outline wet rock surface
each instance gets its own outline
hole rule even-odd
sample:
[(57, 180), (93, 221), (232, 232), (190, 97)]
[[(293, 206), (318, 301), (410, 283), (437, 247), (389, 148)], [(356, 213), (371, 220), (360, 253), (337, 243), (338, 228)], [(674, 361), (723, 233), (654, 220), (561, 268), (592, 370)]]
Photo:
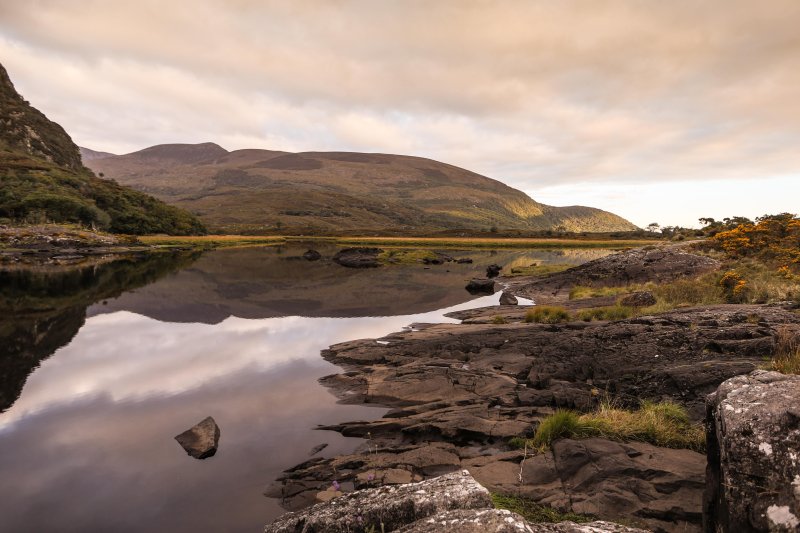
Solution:
[(380, 266), (378, 259), (379, 254), (384, 250), (377, 248), (372, 248), (361, 247), (357, 248), (346, 248), (341, 250), (334, 255), (333, 261), (342, 266), (350, 268), (374, 268)]
[(220, 434), (220, 430), (213, 418), (209, 416), (191, 428), (176, 436), (175, 439), (184, 449), (189, 455), (197, 459), (204, 459), (212, 456), (216, 454)]
[(516, 294), (533, 299), (538, 303), (553, 303), (567, 300), (571, 288), (577, 285), (597, 287), (610, 286), (621, 286), (638, 283), (653, 282), (659, 283), (671, 281), (681, 277), (697, 275), (719, 268), (719, 262), (711, 258), (691, 253), (683, 246), (662, 246), (660, 247), (649, 247), (630, 250), (591, 261), (541, 279), (512, 281)]
[(307, 260), (310, 261), (316, 261), (320, 260), (322, 256), (321, 256), (320, 252), (316, 251), (317, 250), (310, 249), (304, 253), (302, 257)]
[(800, 376), (763, 371), (757, 371), (747, 376), (738, 376), (723, 383), (716, 392), (708, 396), (708, 465), (705, 530), (711, 533), (725, 531), (796, 531), (800, 529)]
[(356, 454), (308, 462), (284, 474), (267, 493), (282, 500), (289, 509), (305, 506), (334, 479), (352, 481), (356, 489), (375, 483), (405, 482), (466, 468), (490, 490), (521, 495), (538, 503), (611, 520), (629, 517), (648, 527), (664, 531), (695, 531), (701, 528), (702, 493), (705, 481), (705, 455), (690, 451), (659, 448), (641, 443), (623, 444), (600, 439), (558, 441), (550, 452), (525, 458), (523, 451), (508, 448), (509, 438), (531, 434), (540, 420), (561, 407), (588, 410), (607, 394), (622, 405), (637, 407), (641, 399), (677, 401), (687, 407), (693, 419), (700, 422), (705, 413), (705, 397), (726, 379), (756, 369), (774, 350), (774, 336), (780, 327), (800, 331), (800, 316), (778, 306), (723, 305), (608, 323), (528, 324), (439, 324), (387, 336), (385, 346), (366, 339), (339, 344), (323, 352), (324, 357), (347, 371), (320, 380), (345, 402), (381, 404), (392, 408), (382, 419), (324, 426), (345, 435), (369, 439)]

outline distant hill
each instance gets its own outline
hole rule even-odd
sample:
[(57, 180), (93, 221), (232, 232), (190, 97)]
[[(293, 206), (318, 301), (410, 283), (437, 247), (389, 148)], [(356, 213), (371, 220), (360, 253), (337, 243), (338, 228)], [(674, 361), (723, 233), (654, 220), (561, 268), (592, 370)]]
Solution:
[(182, 234), (197, 234), (205, 231), (203, 224), (194, 216), (183, 210), (169, 205), (146, 194), (97, 177), (88, 168), (84, 167), (79, 149), (61, 126), (51, 121), (18, 94), (4, 67), (0, 64), (0, 222), (79, 222), (113, 232), (134, 234), (155, 233)]
[(638, 229), (625, 219), (606, 211), (582, 206), (554, 207), (538, 203), (523, 193), (500, 182), (467, 170), (425, 158), (376, 153), (324, 152), (293, 153), (252, 149), (228, 151), (213, 143), (157, 145), (131, 154), (87, 159), (86, 164), (107, 177), (195, 213), (213, 230), (231, 233), (268, 233), (276, 230), (304, 234), (378, 233), (393, 234), (414, 234), (458, 230), (486, 232), (492, 230), (600, 232), (632, 231)]
[(108, 152), (95, 151), (87, 148), (79, 147), (80, 154), (83, 161), (89, 161), (99, 159), (116, 155)]

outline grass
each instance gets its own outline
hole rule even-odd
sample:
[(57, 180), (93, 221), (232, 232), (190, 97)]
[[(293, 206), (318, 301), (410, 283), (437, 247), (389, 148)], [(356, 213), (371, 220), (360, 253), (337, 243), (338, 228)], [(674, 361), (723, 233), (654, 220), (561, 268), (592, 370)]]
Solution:
[(528, 499), (514, 496), (492, 493), (491, 496), (494, 508), (507, 510), (518, 514), (531, 523), (554, 523), (568, 521), (579, 523), (591, 522), (594, 518), (589, 516), (572, 513), (564, 513), (550, 507), (540, 505)]
[(525, 267), (518, 267), (512, 268), (508, 274), (504, 274), (508, 277), (521, 276), (540, 277), (544, 277), (554, 273), (558, 273), (573, 267), (576, 265), (564, 264), (546, 264), (542, 265), (532, 265)]
[(428, 249), (390, 249), (385, 251), (378, 255), (378, 259), (381, 263), (396, 264), (412, 264), (421, 263), (426, 259), (436, 259), (438, 256), (432, 251)]
[(569, 321), (571, 317), (569, 313), (565, 308), (558, 306), (536, 306), (526, 312), (525, 322), (532, 323), (545, 323), (552, 324)]
[(499, 315), (496, 315), (492, 317), (491, 322), (493, 324), (507, 324), (508, 320), (503, 316)]
[(277, 236), (257, 236), (223, 235), (185, 236), (176, 237), (174, 236), (156, 235), (138, 237), (140, 241), (146, 244), (162, 246), (191, 246), (208, 248), (253, 245), (263, 245), (284, 244), (287, 239)]
[(776, 337), (776, 345), (775, 356), (771, 364), (772, 369), (785, 374), (800, 374), (800, 336), (792, 332), (788, 328), (784, 327), (778, 330)]
[(681, 448), (701, 451), (705, 450), (705, 431), (701, 425), (692, 424), (685, 409), (675, 402), (643, 402), (640, 408), (634, 411), (618, 408), (609, 402), (603, 402), (594, 412), (583, 414), (570, 410), (560, 410), (546, 418), (540, 423), (532, 439), (515, 439), (511, 445), (518, 447), (522, 444), (534, 448), (547, 448), (558, 438), (580, 438), (600, 437), (620, 441), (639, 441), (669, 448)]
[[(408, 246), (456, 248), (594, 248), (623, 249), (651, 244), (652, 240), (632, 240), (561, 238), (488, 238), (482, 237), (476, 238), (462, 237), (453, 238), (447, 237), (342, 237), (326, 238), (321, 240), (333, 241), (337, 244), (345, 245)], [(321, 238), (311, 237), (297, 237), (306, 240), (316, 240)]]
[(632, 290), (629, 286), (605, 287), (592, 287), (577, 285), (570, 290), (569, 297), (570, 300), (610, 296), (614, 296), (629, 292)]
[(621, 320), (629, 318), (637, 314), (637, 310), (631, 307), (619, 305), (586, 309), (578, 311), (575, 316), (576, 319), (588, 322), (595, 320)]

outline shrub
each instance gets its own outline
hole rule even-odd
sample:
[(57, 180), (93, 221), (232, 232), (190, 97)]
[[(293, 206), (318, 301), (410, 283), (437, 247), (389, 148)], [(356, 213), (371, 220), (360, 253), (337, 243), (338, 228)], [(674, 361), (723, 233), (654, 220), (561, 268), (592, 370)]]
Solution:
[(775, 356), (772, 362), (772, 369), (785, 374), (800, 374), (800, 337), (785, 327), (778, 330), (776, 337), (776, 343)]
[(615, 296), (629, 291), (630, 287), (625, 286), (607, 287), (592, 287), (576, 285), (570, 290), (569, 299), (582, 299), (607, 296)]
[(632, 317), (636, 312), (634, 308), (620, 305), (616, 305), (612, 306), (602, 307), (581, 310), (576, 315), (577, 319), (589, 322), (595, 320), (620, 320)]
[(503, 316), (499, 315), (496, 315), (492, 317), (491, 322), (493, 324), (506, 324), (508, 323), (507, 319)]
[(531, 309), (527, 311), (525, 318), (525, 321), (529, 323), (546, 323), (551, 324), (565, 322), (570, 319), (570, 314), (565, 308), (558, 306), (535, 306)]

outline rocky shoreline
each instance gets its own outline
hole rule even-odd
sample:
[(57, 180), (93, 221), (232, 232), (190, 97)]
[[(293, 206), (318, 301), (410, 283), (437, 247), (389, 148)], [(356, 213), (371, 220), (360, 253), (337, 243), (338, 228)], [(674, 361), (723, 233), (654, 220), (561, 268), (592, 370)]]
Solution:
[[(368, 439), (357, 453), (328, 459), (315, 458), (288, 471), (265, 492), (293, 511), (318, 502), (333, 482), (350, 490), (415, 482), (464, 469), (491, 492), (512, 494), (556, 509), (659, 531), (700, 531), (703, 520), (703, 496), (706, 486), (706, 455), (692, 450), (664, 448), (641, 442), (619, 442), (597, 437), (583, 440), (560, 439), (548, 450), (536, 454), (509, 446), (511, 438), (530, 435), (540, 421), (562, 407), (585, 412), (606, 397), (625, 407), (636, 407), (641, 400), (674, 401), (686, 407), (692, 419), (700, 423), (706, 415), (706, 397), (726, 380), (759, 369), (774, 352), (778, 329), (800, 336), (800, 316), (788, 305), (726, 305), (682, 309), (612, 322), (571, 322), (560, 324), (525, 324), (524, 307), (501, 306), (458, 313), (461, 324), (433, 324), (375, 339), (349, 341), (323, 350), (323, 357), (345, 371), (320, 380), (344, 402), (378, 404), (392, 409), (380, 420), (345, 422), (320, 428)], [(717, 261), (676, 247), (625, 251), (545, 278), (509, 280), (512, 293), (541, 302), (566, 302), (573, 285), (620, 285), (650, 281), (663, 282), (718, 269)], [(583, 301), (583, 306), (606, 305), (608, 298)], [(499, 313), (507, 323), (491, 323)]]

